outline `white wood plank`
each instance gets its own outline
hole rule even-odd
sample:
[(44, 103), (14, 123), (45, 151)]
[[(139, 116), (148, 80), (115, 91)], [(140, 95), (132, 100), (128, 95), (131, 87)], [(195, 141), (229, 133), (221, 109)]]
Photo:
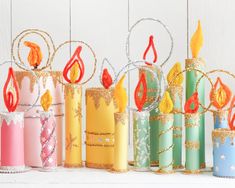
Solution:
[[(206, 60), (206, 67), (207, 71), (215, 69), (224, 69), (230, 71), (234, 74), (234, 68), (233, 57), (235, 46), (235, 35), (234, 37), (235, 29), (234, 21), (235, 11), (235, 1), (231, 0), (224, 1), (222, 0), (209, 0), (205, 1), (201, 0), (193, 1), (195, 0), (189, 0), (189, 40), (195, 31), (197, 26), (197, 22), (200, 18), (204, 36), (204, 44), (201, 50), (200, 56)], [(211, 151), (209, 155), (212, 155), (212, 144), (211, 133), (214, 126), (213, 122), (213, 118), (211, 113), (206, 113), (206, 124), (205, 128), (206, 132), (206, 141), (208, 146), (207, 149)], [(235, 89), (232, 87), (235, 83), (235, 80), (225, 75), (219, 74), (215, 74), (210, 76), (212, 77), (214, 82), (216, 78), (219, 75), (225, 83), (230, 86), (234, 94)], [(209, 96), (210, 86), (207, 81), (206, 90), (206, 95)], [(209, 101), (209, 97), (206, 97), (207, 105)], [(190, 56), (191, 58), (191, 52), (189, 49)]]

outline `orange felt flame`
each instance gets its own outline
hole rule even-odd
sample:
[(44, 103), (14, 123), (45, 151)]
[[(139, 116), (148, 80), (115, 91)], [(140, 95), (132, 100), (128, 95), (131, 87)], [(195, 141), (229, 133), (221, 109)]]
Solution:
[(25, 40), (24, 45), (30, 48), (29, 55), (28, 53), (28, 58), (27, 58), (30, 65), (31, 66), (32, 66), (36, 69), (40, 64), (42, 60), (42, 53), (40, 48), (39, 45), (38, 45), (35, 43), (27, 41), (26, 42)]
[[(185, 104), (184, 109), (186, 113), (195, 113), (197, 112), (199, 108), (199, 104), (198, 93), (196, 92), (194, 93), (193, 94), (188, 100), (187, 100)], [(192, 106), (193, 104), (193, 108), (191, 108)]]
[[(82, 46), (78, 46), (74, 53), (70, 59), (67, 63), (65, 67), (64, 66), (63, 75), (64, 79), (69, 83), (77, 83), (81, 81), (84, 75), (85, 68), (84, 65), (82, 58), (81, 59), (80, 55), (82, 48)], [(76, 70), (79, 71), (79, 76), (75, 76), (78, 78), (73, 79), (75, 78), (70, 79), (68, 75), (71, 70), (74, 71)], [(78, 66), (78, 69), (73, 69), (75, 64), (79, 65)], [(70, 74), (71, 75), (76, 75), (76, 73), (72, 73), (74, 74)]]
[(138, 111), (142, 111), (144, 105), (146, 101), (147, 95), (147, 85), (146, 78), (144, 73), (142, 73), (140, 77), (139, 81), (135, 89), (134, 96), (135, 99), (135, 103), (137, 107)]
[[(210, 99), (212, 103), (212, 105), (218, 109), (219, 110), (226, 106), (229, 102), (231, 98), (232, 94), (232, 93), (228, 86), (227, 86), (223, 83), (219, 77), (218, 77), (215, 84), (214, 84), (212, 89), (210, 93)], [(219, 85), (221, 86), (218, 86)]]
[(110, 89), (108, 88), (112, 85), (113, 81), (111, 75), (109, 73), (107, 68), (106, 67), (103, 71), (102, 76), (102, 83), (105, 89)]
[[(146, 60), (147, 53), (148, 53), (151, 47), (152, 50), (154, 55), (153, 62), (154, 63), (156, 63), (158, 57), (156, 49), (154, 43), (153, 38), (154, 40), (153, 35), (152, 35), (150, 36), (149, 37), (149, 43), (143, 55), (143, 59)], [(146, 61), (145, 64), (149, 65), (153, 64), (151, 63)]]
[(231, 102), (228, 115), (228, 123), (231, 130), (235, 130), (235, 124), (234, 126), (235, 118), (235, 112), (232, 117), (232, 111), (235, 104), (235, 96), (234, 96)]
[(9, 112), (14, 112), (18, 104), (19, 100), (19, 90), (18, 85), (16, 81), (16, 79), (14, 75), (14, 72), (12, 67), (10, 67), (8, 71), (8, 76), (6, 82), (4, 86), (3, 91), (4, 102)]

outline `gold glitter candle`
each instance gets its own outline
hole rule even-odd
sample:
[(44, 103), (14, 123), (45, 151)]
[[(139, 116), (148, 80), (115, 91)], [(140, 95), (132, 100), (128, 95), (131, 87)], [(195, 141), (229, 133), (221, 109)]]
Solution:
[(81, 118), (82, 120), (81, 111), (82, 90), (81, 86), (70, 84), (66, 84), (65, 87), (65, 113), (66, 141), (65, 148), (66, 152), (65, 161), (65, 167), (78, 167), (82, 166), (82, 140), (81, 129), (82, 125)]
[(116, 110), (113, 98), (113, 89), (95, 88), (90, 88), (86, 90), (86, 166), (92, 168), (110, 168), (113, 166), (114, 152), (114, 129), (115, 125), (114, 120), (114, 114)]

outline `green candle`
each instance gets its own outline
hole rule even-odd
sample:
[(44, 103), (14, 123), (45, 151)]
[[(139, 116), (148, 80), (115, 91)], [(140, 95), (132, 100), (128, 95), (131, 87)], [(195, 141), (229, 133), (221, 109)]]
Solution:
[(176, 112), (182, 112), (182, 94), (183, 90), (182, 86), (169, 86), (168, 90), (170, 94), (171, 98), (173, 102), (174, 108), (173, 107), (174, 114), (173, 133), (173, 141), (174, 145), (173, 152), (173, 157), (174, 165), (173, 165), (175, 169), (184, 167), (183, 166), (182, 163), (182, 114)]
[(186, 113), (185, 116), (186, 137), (185, 145), (186, 151), (186, 155), (185, 172), (188, 173), (199, 173), (200, 171), (200, 157), (199, 153), (200, 145), (200, 136), (199, 138), (200, 130), (200, 125), (199, 123), (200, 117), (199, 113)]
[[(154, 109), (151, 111), (150, 112), (149, 120), (150, 128), (150, 157), (151, 165), (156, 166), (154, 165), (158, 165), (159, 161), (158, 150), (159, 141), (158, 140), (158, 125), (159, 123), (158, 118), (159, 112), (155, 112), (157, 111)], [(145, 69), (141, 69), (139, 70), (140, 76), (143, 72), (146, 76), (147, 86), (147, 100), (145, 104), (145, 106), (149, 106), (154, 100), (156, 96), (157, 89), (159, 88), (155, 79), (154, 78), (153, 74)], [(157, 74), (159, 82), (161, 82), (162, 76), (160, 71), (157, 67), (153, 66), (145, 66), (143, 67), (149, 68), (155, 72)]]
[(135, 170), (140, 171), (148, 171), (150, 166), (150, 135), (149, 116), (149, 112), (147, 111), (134, 111), (133, 114), (133, 130), (134, 158), (134, 166)]

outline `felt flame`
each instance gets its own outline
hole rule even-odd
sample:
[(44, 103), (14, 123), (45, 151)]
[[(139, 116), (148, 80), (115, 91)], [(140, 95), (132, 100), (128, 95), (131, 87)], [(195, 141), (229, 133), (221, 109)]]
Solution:
[(105, 89), (110, 89), (108, 88), (112, 85), (113, 81), (111, 75), (109, 73), (107, 68), (106, 67), (103, 71), (102, 76), (102, 83)]
[[(74, 53), (70, 59), (67, 63), (65, 67), (64, 66), (63, 75), (64, 79), (69, 83), (77, 83), (81, 81), (84, 75), (85, 68), (84, 65), (82, 58), (81, 59), (80, 55), (82, 48), (82, 46), (78, 46)], [(70, 77), (69, 79), (68, 75), (70, 71)]]
[(14, 72), (12, 67), (10, 67), (8, 71), (8, 76), (5, 84), (3, 89), (3, 93), (4, 101), (5, 105), (9, 112), (14, 112), (18, 104), (19, 100), (19, 90), (18, 85), (16, 81), (16, 79), (14, 75)]
[(173, 108), (173, 102), (168, 91), (167, 90), (164, 94), (164, 95), (159, 105), (159, 108), (160, 112), (166, 114), (172, 112)]
[(123, 87), (125, 76), (124, 74), (121, 79), (119, 81), (115, 87), (114, 92), (114, 96), (117, 103), (118, 109), (119, 107), (119, 112), (121, 113), (125, 111), (127, 105), (128, 97), (127, 99), (127, 94), (125, 88)]
[[(153, 52), (154, 58), (153, 59), (153, 63), (156, 63), (158, 57), (156, 49), (154, 43), (153, 39), (154, 39), (152, 35), (150, 36), (149, 37), (149, 42), (147, 47), (143, 55), (143, 59), (146, 60), (146, 57), (150, 49), (151, 48)], [(151, 65), (152, 63), (146, 61), (145, 63), (148, 65)]]
[(190, 44), (191, 48), (192, 56), (193, 58), (197, 58), (200, 50), (203, 44), (203, 35), (201, 26), (200, 19), (198, 22), (198, 26), (196, 31), (192, 37), (191, 40)]
[(49, 90), (45, 90), (47, 91), (41, 96), (41, 98), (40, 102), (42, 107), (44, 111), (48, 111), (50, 106), (51, 106), (52, 102), (52, 97)]
[(235, 96), (234, 96), (231, 102), (228, 115), (228, 123), (231, 130), (235, 130), (235, 124), (234, 126), (235, 118), (235, 112), (232, 117), (232, 111), (235, 104)]
[(139, 81), (135, 89), (134, 96), (135, 99), (135, 103), (137, 107), (138, 111), (142, 111), (142, 109), (146, 101), (147, 95), (147, 85), (146, 78), (144, 73), (142, 73), (140, 77)]
[(167, 80), (170, 85), (171, 82), (171, 85), (178, 86), (180, 86), (182, 84), (183, 80), (183, 74), (179, 74), (182, 70), (181, 65), (178, 61), (171, 69), (168, 74), (167, 76)]
[(27, 41), (26, 42), (25, 40), (24, 45), (30, 48), (29, 55), (28, 53), (28, 58), (27, 58), (30, 65), (31, 66), (32, 66), (36, 69), (40, 64), (42, 60), (43, 57), (42, 54), (40, 47), (35, 43)]
[(195, 113), (197, 112), (199, 108), (199, 104), (198, 93), (196, 92), (194, 93), (193, 93), (191, 97), (187, 100), (185, 104), (184, 109), (186, 113)]
[(218, 77), (215, 84), (214, 84), (212, 89), (210, 93), (210, 99), (212, 103), (212, 105), (218, 109), (221, 109), (226, 106), (229, 102), (232, 96), (232, 93), (228, 86), (225, 85), (219, 77)]

